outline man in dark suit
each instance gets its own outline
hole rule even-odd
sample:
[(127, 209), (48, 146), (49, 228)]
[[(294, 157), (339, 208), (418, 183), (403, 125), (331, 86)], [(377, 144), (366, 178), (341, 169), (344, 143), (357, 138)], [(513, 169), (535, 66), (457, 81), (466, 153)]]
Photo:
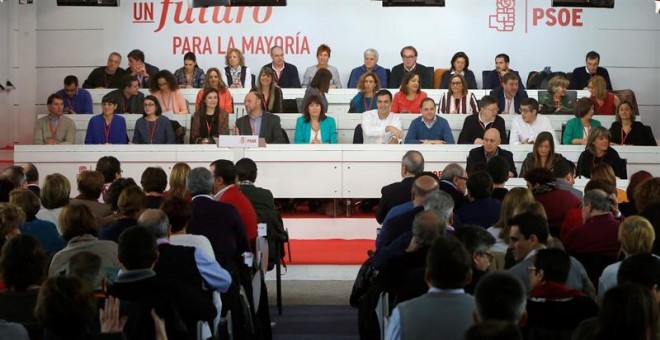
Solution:
[(300, 78), (297, 67), (284, 61), (284, 52), (282, 46), (273, 46), (270, 51), (272, 62), (263, 66), (265, 68), (269, 68), (273, 70), (276, 76), (276, 83), (281, 88), (301, 88)]
[(466, 184), (468, 177), (466, 170), (460, 165), (456, 163), (451, 163), (444, 168), (440, 178), (440, 190), (449, 194), (452, 198), (454, 202), (454, 210), (458, 210), (462, 206), (468, 202), (466, 195)]
[(32, 163), (29, 162), (21, 164), (21, 166), (25, 173), (27, 185), (27, 189), (28, 189), (37, 195), (37, 197), (40, 197), (39, 176), (38, 168)]
[(490, 90), (490, 95), (498, 100), (498, 114), (516, 114), (520, 113), (520, 103), (524, 100), (528, 98), (528, 96), (524, 88), (520, 88), (519, 78), (516, 74), (509, 72), (502, 77), (503, 85), (491, 91)]
[(484, 145), (471, 150), (467, 159), (467, 170), (468, 174), (472, 174), (472, 169), (476, 167), (480, 164), (482, 164), (484, 169), (486, 164), (491, 157), (498, 156), (503, 157), (509, 164), (509, 177), (518, 177), (512, 154), (510, 151), (504, 150), (499, 147), (501, 140), (499, 130), (492, 128), (486, 131), (484, 135)]
[(279, 117), (263, 110), (263, 106), (264, 100), (262, 95), (255, 91), (250, 91), (245, 98), (245, 107), (248, 114), (236, 120), (235, 133), (238, 135), (257, 135), (261, 138), (265, 139), (266, 143), (281, 144), (287, 144), (287, 139), (281, 126)]
[(153, 77), (159, 72), (159, 68), (147, 63), (146, 62), (144, 53), (138, 49), (130, 51), (127, 57), (129, 66), (126, 73), (136, 76), (140, 87), (143, 88), (149, 88), (149, 80)]
[(495, 56), (495, 69), (488, 73), (487, 74), (484, 80), (483, 89), (490, 89), (494, 90), (502, 87), (502, 83), (504, 82), (503, 76), (508, 73), (514, 73), (519, 81), (520, 86), (524, 91), (525, 87), (520, 77), (518, 72), (510, 69), (509, 67), (510, 59), (507, 54), (502, 53)]
[(402, 181), (393, 183), (383, 187), (381, 190), (382, 195), (378, 205), (378, 209), (376, 214), (376, 218), (379, 224), (382, 223), (390, 209), (395, 206), (406, 202), (410, 200), (410, 195), (414, 180), (414, 176), (420, 173), (424, 170), (424, 159), (422, 153), (412, 150), (407, 152), (406, 152), (402, 159), (401, 166), (401, 176), (403, 177)]
[(403, 63), (400, 64), (393, 67), (389, 80), (389, 84), (388, 88), (393, 89), (399, 88), (403, 77), (406, 73), (411, 72), (418, 74), (420, 78), (421, 88), (426, 89), (431, 89), (433, 86), (433, 82), (432, 75), (428, 75), (427, 67), (417, 62), (418, 51), (412, 46), (407, 46), (402, 49), (400, 53)]
[(599, 66), (600, 56), (596, 51), (589, 51), (586, 56), (586, 67), (579, 67), (574, 69), (572, 74), (568, 89), (579, 90), (586, 89), (591, 78), (597, 75), (601, 76), (605, 79), (607, 90), (612, 91), (613, 87), (607, 69)]
[(241, 255), (250, 251), (244, 225), (236, 209), (232, 205), (215, 201), (211, 195), (214, 182), (213, 177), (209, 170), (200, 167), (191, 170), (187, 177), (187, 188), (192, 197), (192, 215), (187, 226), (187, 233), (206, 236), (209, 240), (212, 246), (217, 260), (222, 266), (230, 271), (242, 262)]
[(122, 87), (109, 92), (107, 96), (111, 96), (118, 104), (115, 110), (115, 114), (122, 114), (126, 113), (143, 114), (144, 110), (143, 104), (144, 100), (144, 94), (139, 91), (140, 85), (135, 75), (125, 75), (122, 80)]

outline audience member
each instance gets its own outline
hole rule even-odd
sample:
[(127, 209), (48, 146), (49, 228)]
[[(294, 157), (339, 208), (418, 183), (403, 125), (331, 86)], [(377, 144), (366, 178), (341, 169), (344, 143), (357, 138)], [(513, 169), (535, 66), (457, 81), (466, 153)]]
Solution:
[(392, 102), (391, 111), (398, 113), (420, 113), (421, 101), (428, 96), (423, 90), (420, 84), (420, 76), (412, 72), (404, 75), (398, 92), (394, 96)]
[[(647, 218), (653, 226), (656, 234), (660, 235), (660, 178), (654, 177), (645, 180), (635, 188), (634, 199), (638, 215)], [(660, 254), (660, 240), (655, 240), (653, 248), (653, 254)]]
[(102, 261), (101, 257), (93, 253), (87, 251), (83, 251), (76, 254), (69, 258), (66, 274), (68, 276), (74, 276), (83, 279), (94, 291), (96, 298), (107, 298), (105, 291), (107, 287), (107, 277), (102, 274)]
[(304, 108), (302, 105), (307, 102), (308, 98), (312, 96), (318, 96), (321, 100), (322, 105), (324, 109), (327, 113), (328, 107), (328, 101), (326, 95), (331, 87), (332, 73), (326, 69), (319, 69), (315, 74), (310, 83), (309, 83), (302, 99), (302, 101), (297, 101), (298, 111), (303, 112)]
[(131, 75), (136, 77), (140, 88), (148, 88), (150, 84), (150, 78), (155, 76), (159, 72), (158, 68), (150, 64), (146, 63), (145, 55), (140, 49), (135, 49), (127, 54), (129, 68), (125, 69), (127, 73)]
[(115, 110), (115, 114), (122, 114), (126, 113), (139, 114), (144, 114), (144, 107), (143, 103), (145, 97), (143, 93), (139, 91), (140, 87), (138, 80), (135, 76), (128, 74), (123, 77), (121, 86), (118, 89), (108, 92), (107, 95), (115, 99), (117, 106)]
[(495, 243), (495, 238), (488, 232), (479, 226), (467, 225), (463, 225), (455, 231), (454, 235), (465, 247), (471, 255), (472, 280), (465, 288), (466, 293), (473, 295), (476, 287), (481, 278), (488, 273), (489, 268), (494, 256), (490, 253), (490, 249)]
[(9, 240), (17, 235), (21, 234), (20, 228), (27, 218), (21, 207), (11, 203), (0, 203), (0, 249)]
[(467, 188), (466, 184), (468, 179), (468, 175), (464, 168), (460, 165), (455, 163), (449, 163), (443, 170), (440, 179), (440, 190), (447, 192), (452, 198), (454, 202), (454, 211), (457, 210), (469, 201), (466, 196), (467, 192)]
[(280, 88), (300, 88), (301, 86), (298, 70), (296, 66), (285, 62), (284, 59), (284, 51), (282, 47), (276, 45), (270, 48), (270, 56), (273, 62), (262, 66), (264, 67), (271, 68), (275, 73), (275, 81)]
[(137, 220), (141, 214), (147, 207), (147, 201), (145, 193), (137, 186), (129, 186), (123, 189), (120, 194), (117, 202), (119, 218), (113, 222), (100, 229), (98, 235), (100, 240), (107, 240), (117, 242), (122, 232), (126, 229), (137, 224)]
[[(524, 102), (529, 99), (524, 87), (521, 83), (520, 77), (517, 73), (509, 72), (503, 75), (501, 85), (499, 82), (498, 87), (494, 88), (489, 94), (498, 100), (499, 110), (499, 114), (512, 114), (521, 113), (521, 105), (525, 105)], [(534, 98), (534, 103), (536, 103), (535, 116), (538, 111), (538, 103)], [(531, 108), (528, 108), (529, 112), (531, 112)]]
[(111, 184), (107, 191), (106, 198), (106, 203), (110, 205), (112, 210), (114, 213), (103, 220), (105, 226), (117, 220), (121, 217), (118, 204), (119, 197), (122, 191), (126, 188), (130, 186), (137, 186), (137, 183), (131, 178), (120, 178)]
[(74, 122), (69, 118), (62, 115), (64, 102), (62, 97), (56, 94), (51, 94), (47, 100), (48, 115), (40, 118), (36, 121), (33, 133), (33, 144), (39, 145), (46, 144), (75, 144), (76, 127)]
[(9, 179), (12, 183), (15, 189), (23, 188), (27, 187), (26, 175), (24, 170), (21, 166), (15, 165), (11, 165), (3, 169), (2, 173), (0, 176)]
[(41, 203), (42, 207), (36, 215), (37, 219), (49, 221), (55, 224), (62, 234), (61, 227), (59, 223), (59, 218), (63, 207), (69, 204), (71, 187), (68, 179), (61, 174), (56, 173), (45, 176), (41, 198)]
[(527, 321), (524, 328), (528, 339), (546, 336), (559, 335), (563, 338), (567, 338), (583, 320), (596, 316), (598, 312), (598, 307), (594, 301), (581, 291), (568, 287), (565, 283), (568, 277), (571, 265), (570, 256), (560, 249), (540, 249), (534, 257), (533, 264), (529, 267), (531, 292), (526, 304), (527, 316)]
[(451, 59), (451, 66), (449, 70), (443, 73), (441, 78), (440, 89), (448, 89), (450, 84), (450, 77), (456, 74), (460, 75), (465, 78), (467, 84), (466, 88), (471, 89), (478, 89), (476, 79), (473, 72), (469, 68), (469, 58), (464, 52), (460, 51), (460, 52), (455, 53)]
[[(593, 166), (590, 172), (590, 179), (595, 180), (602, 180), (606, 181), (612, 185), (612, 186), (616, 187), (617, 181), (614, 171), (611, 166), (607, 163), (601, 163)], [(615, 196), (618, 203), (626, 202), (628, 201), (627, 192), (622, 189), (616, 188), (616, 194)]]
[(636, 207), (634, 194), (638, 186), (645, 180), (654, 176), (647, 171), (641, 170), (636, 172), (630, 177), (626, 191), (626, 195), (628, 199), (628, 201), (619, 204), (619, 209), (623, 216), (630, 216), (639, 214)]
[[(570, 231), (583, 225), (584, 221), (582, 215), (582, 208), (581, 205), (570, 209), (566, 212), (561, 224), (560, 237), (563, 240)], [(600, 189), (612, 196), (616, 196), (616, 188), (610, 183), (604, 180), (589, 180), (584, 188), (584, 193), (596, 189)], [(580, 197), (580, 201), (582, 201), (582, 197)]]
[(14, 186), (12, 182), (8, 179), (2, 176), (0, 176), (0, 203), (5, 203), (9, 201), (9, 194), (13, 189), (14, 191)]
[(621, 158), (616, 150), (610, 146), (610, 142), (611, 136), (609, 130), (603, 127), (599, 126), (592, 129), (587, 139), (586, 150), (581, 153), (577, 165), (577, 175), (589, 178), (592, 167), (601, 163), (606, 163), (610, 164), (618, 178), (627, 179), (626, 163)]
[(493, 189), (491, 197), (500, 201), (502, 201), (508, 190), (505, 185), (509, 177), (509, 170), (510, 166), (506, 158), (499, 156), (494, 156), (488, 160), (485, 171), (490, 175), (493, 180)]
[(468, 197), (470, 201), (455, 212), (459, 217), (462, 224), (473, 224), (481, 227), (485, 229), (493, 225), (498, 220), (502, 203), (498, 200), (490, 197), (493, 189), (493, 181), (491, 176), (485, 171), (478, 171), (469, 176), (467, 181)]
[(490, 248), (489, 253), (493, 255), (494, 265), (490, 268), (495, 269), (505, 269), (505, 258), (509, 244), (510, 226), (508, 222), (514, 215), (515, 209), (526, 203), (534, 202), (534, 198), (530, 190), (522, 187), (515, 187), (506, 193), (502, 202), (499, 218), (492, 226), (486, 229), (490, 234), (494, 236), (496, 241), (494, 245)]
[(190, 133), (190, 144), (215, 144), (215, 139), (220, 135), (229, 135), (229, 115), (223, 108), (218, 105), (219, 92), (215, 88), (208, 87), (203, 90), (204, 94), (199, 110), (193, 114)]
[(153, 76), (149, 86), (151, 94), (158, 99), (163, 113), (185, 114), (189, 113), (187, 103), (183, 95), (179, 90), (179, 86), (173, 74), (167, 70), (161, 70)]
[(316, 74), (318, 70), (325, 69), (329, 71), (332, 75), (330, 83), (330, 88), (343, 88), (339, 76), (339, 72), (335, 67), (328, 64), (331, 54), (331, 50), (329, 46), (325, 44), (321, 44), (317, 49), (316, 58), (317, 56), (317, 64), (307, 68), (303, 76), (302, 83), (302, 87), (306, 87), (310, 86), (312, 81)]
[(379, 55), (378, 51), (372, 48), (369, 48), (364, 51), (363, 57), (364, 59), (364, 64), (360, 66), (355, 68), (351, 71), (348, 83), (346, 88), (354, 88), (358, 87), (359, 81), (363, 74), (371, 72), (376, 76), (378, 80), (377, 82), (381, 84), (387, 84), (387, 79), (386, 70), (382, 67), (377, 64), (379, 59)]
[(517, 177), (517, 171), (513, 159), (513, 155), (510, 151), (502, 149), (499, 146), (501, 142), (501, 132), (495, 128), (489, 128), (482, 134), (483, 139), (479, 138), (483, 143), (474, 143), (483, 145), (470, 150), (467, 160), (467, 171), (469, 175), (481, 164), (483, 169), (486, 165), (488, 160), (496, 156), (503, 157), (509, 165), (508, 173), (508, 177)]
[(362, 113), (366, 111), (377, 109), (376, 96), (376, 92), (381, 88), (381, 84), (387, 84), (383, 82), (380, 82), (377, 75), (372, 72), (364, 72), (359, 78), (356, 86), (359, 91), (351, 100), (348, 113)]
[(166, 197), (179, 197), (189, 202), (191, 201), (191, 197), (187, 190), (186, 185), (186, 178), (191, 168), (187, 163), (183, 162), (177, 162), (172, 168), (170, 172), (169, 183), (169, 190), (162, 195)]
[(261, 138), (264, 138), (266, 143), (281, 144), (287, 143), (287, 138), (280, 124), (280, 117), (271, 113), (264, 111), (264, 100), (261, 94), (251, 90), (245, 97), (244, 103), (247, 115), (237, 119), (235, 128), (235, 134), (240, 135), (257, 135)]
[(104, 178), (102, 173), (98, 171), (93, 171), (87, 170), (80, 173), (77, 178), (77, 187), (79, 195), (70, 200), (72, 204), (79, 204), (86, 205), (92, 212), (97, 222), (95, 227), (102, 228), (104, 219), (113, 213), (111, 206), (109, 204), (98, 202), (103, 190), (104, 182)]
[(651, 128), (646, 126), (642, 122), (636, 121), (636, 117), (639, 113), (635, 112), (633, 104), (628, 100), (624, 100), (617, 106), (615, 120), (609, 129), (611, 134), (611, 142), (616, 145), (628, 145), (651, 146), (658, 146), (653, 134), (646, 130)]
[(515, 75), (522, 90), (526, 89), (525, 88), (521, 78), (519, 75), (518, 71), (515, 71), (509, 68), (510, 59), (507, 54), (502, 53), (495, 56), (495, 69), (489, 72), (486, 76), (483, 82), (483, 89), (490, 89), (494, 90), (502, 87), (505, 82), (504, 76), (509, 73), (511, 73)]
[(40, 208), (40, 202), (38, 197), (32, 192), (27, 189), (14, 189), (10, 194), (9, 203), (21, 208), (25, 214), (25, 220), (20, 227), (20, 233), (32, 236), (39, 241), (39, 242), (49, 255), (53, 254), (64, 248), (64, 242), (57, 229), (56, 225), (51, 222), (35, 218)]
[(489, 129), (494, 128), (498, 130), (501, 136), (507, 136), (504, 119), (497, 114), (497, 100), (490, 96), (484, 96), (479, 103), (479, 113), (468, 115), (465, 119), (458, 140), (458, 144), (483, 144), (484, 133)]
[(427, 73), (427, 67), (417, 62), (418, 53), (415, 47), (411, 46), (406, 46), (401, 49), (400, 54), (403, 62), (393, 67), (388, 81), (389, 85), (387, 87), (392, 89), (400, 87), (404, 74), (412, 72), (420, 76), (421, 82), (421, 87), (429, 89), (432, 88), (433, 80), (430, 73)]
[[(123, 170), (121, 169), (121, 165), (118, 159), (112, 156), (102, 156), (97, 162), (94, 170), (99, 172), (103, 175), (104, 179), (104, 185), (103, 189), (101, 202), (108, 201), (110, 200), (105, 200), (105, 194), (108, 189), (113, 182), (121, 177)], [(120, 192), (117, 192), (117, 199)]]
[(597, 75), (603, 77), (606, 83), (606, 89), (612, 91), (612, 86), (607, 69), (599, 66), (600, 60), (600, 55), (594, 51), (589, 51), (586, 56), (586, 67), (578, 67), (573, 70), (569, 89), (580, 90), (586, 89), (590, 80)]
[(566, 160), (561, 154), (555, 152), (556, 138), (555, 140), (554, 135), (546, 131), (541, 131), (536, 137), (534, 143), (532, 152), (528, 153), (522, 164), (520, 176), (524, 177), (525, 173), (531, 169), (536, 168), (545, 168), (553, 171), (558, 162)]
[(487, 322), (476, 324), (469, 328), (465, 335), (464, 340), (522, 340), (523, 338), (518, 327), (513, 323), (502, 321), (487, 321)]
[(570, 81), (562, 73), (551, 78), (548, 83), (547, 93), (540, 93), (538, 99), (540, 106), (540, 113), (545, 114), (561, 114), (573, 110), (575, 104), (572, 97), (566, 91)]
[(276, 83), (276, 77), (274, 71), (270, 68), (266, 67), (261, 69), (258, 76), (257, 83), (255, 86), (258, 92), (264, 96), (264, 103), (268, 112), (281, 113), (283, 112), (283, 94), (281, 88)]
[(143, 171), (140, 183), (146, 196), (146, 207), (149, 209), (158, 209), (164, 199), (162, 196), (167, 186), (167, 175), (163, 169), (159, 167), (148, 167)]
[(556, 161), (552, 170), (553, 174), (553, 177), (555, 177), (555, 184), (558, 189), (566, 190), (574, 194), (577, 198), (581, 199), (583, 195), (582, 191), (574, 188), (575, 182), (576, 172), (576, 168), (575, 164), (571, 161), (564, 158)]
[(26, 178), (27, 185), (27, 189), (28, 189), (37, 195), (37, 197), (41, 197), (40, 196), (41, 189), (39, 185), (39, 173), (37, 167), (32, 162), (28, 162), (26, 163), (20, 164), (24, 171)]
[(334, 118), (326, 115), (326, 111), (324, 106), (322, 98), (316, 95), (310, 95), (306, 100), (304, 104), (303, 115), (297, 119), (294, 135), (294, 144), (337, 144), (337, 130)]
[(401, 161), (401, 165), (400, 174), (403, 179), (399, 182), (392, 183), (381, 188), (381, 197), (376, 215), (376, 219), (378, 223), (382, 223), (390, 209), (395, 206), (406, 202), (410, 200), (410, 194), (415, 180), (415, 176), (424, 171), (424, 157), (419, 151), (411, 150), (404, 154)]
[(554, 144), (557, 140), (554, 133), (554, 129), (549, 119), (542, 115), (538, 114), (538, 102), (532, 98), (526, 98), (521, 103), (521, 115), (514, 117), (511, 124), (510, 144), (533, 144), (540, 133), (545, 132), (550, 133)]
[(600, 121), (593, 119), (594, 109), (594, 102), (589, 98), (580, 98), (575, 106), (575, 118), (568, 120), (562, 137), (562, 144), (577, 144), (586, 145), (588, 137), (592, 134), (592, 130), (597, 127), (601, 126)]
[(69, 75), (64, 78), (64, 88), (58, 91), (57, 94), (61, 96), (64, 100), (64, 112), (68, 114), (93, 114), (93, 106), (91, 94), (85, 88), (79, 88), (78, 77), (71, 75)]
[(456, 239), (440, 236), (433, 244), (429, 250), (425, 278), (430, 288), (427, 294), (400, 304), (394, 309), (384, 339), (436, 339), (439, 334), (451, 339), (458, 339), (462, 337), (469, 327), (473, 324), (472, 313), (475, 307), (475, 302), (473, 297), (465, 293), (464, 288), (471, 280), (470, 255), (463, 245)]
[[(438, 109), (438, 113), (453, 114), (472, 114), (477, 113), (478, 104), (474, 93), (468, 90), (468, 86), (465, 78), (459, 74), (455, 74), (449, 79), (450, 85), (448, 92), (444, 93), (440, 100), (440, 104)], [(443, 76), (448, 73), (446, 71)]]
[(134, 135), (132, 141), (133, 144), (174, 144), (176, 141), (176, 137), (172, 127), (172, 123), (168, 117), (162, 115), (162, 109), (159, 101), (155, 96), (149, 95), (143, 100), (144, 110), (143, 116), (136, 121)]
[(435, 114), (436, 109), (436, 105), (433, 99), (427, 97), (422, 100), (420, 106), (421, 116), (414, 119), (410, 124), (405, 139), (405, 144), (454, 144), (454, 138), (450, 127), (447, 120)]
[(122, 58), (120, 54), (116, 52), (112, 52), (108, 57), (106, 66), (101, 66), (94, 69), (92, 71), (82, 85), (83, 88), (91, 89), (98, 88), (121, 88), (122, 84), (122, 79), (126, 72), (125, 70), (120, 67)]
[(183, 198), (177, 196), (173, 196), (166, 199), (162, 204), (160, 208), (167, 216), (170, 223), (170, 234), (169, 239), (171, 244), (176, 245), (195, 247), (203, 252), (210, 258), (215, 258), (214, 252), (210, 242), (205, 236), (199, 235), (187, 234), (186, 226), (192, 214), (192, 209), (189, 203)]
[(204, 83), (203, 88), (198, 91), (195, 102), (195, 110), (199, 111), (204, 94), (208, 88), (212, 88), (218, 91), (218, 101), (217, 106), (228, 113), (234, 113), (234, 104), (232, 96), (228, 89), (226, 84), (220, 76), (221, 72), (218, 68), (212, 67), (207, 70)]
[(54, 276), (66, 272), (68, 264), (70, 258), (76, 254), (84, 251), (88, 251), (101, 257), (102, 261), (102, 272), (111, 278), (115, 277), (119, 268), (119, 262), (117, 262), (117, 246), (116, 242), (100, 240), (96, 237), (97, 231), (95, 224), (94, 216), (91, 211), (87, 206), (76, 204), (65, 206), (60, 217), (62, 234), (63, 239), (67, 243), (65, 248), (55, 254), (52, 259), (48, 272), (49, 276)]
[(497, 271), (493, 271), (484, 276), (480, 281), (475, 290), (474, 297), (476, 305), (473, 314), (475, 322), (479, 324), (491, 321), (503, 321), (513, 323), (522, 327), (526, 321), (526, 306), (527, 292), (520, 279), (507, 272)]
[(621, 221), (616, 219), (611, 212), (612, 198), (605, 192), (599, 189), (595, 189), (585, 193), (582, 204), (582, 212), (584, 223), (581, 227), (571, 230), (563, 240), (565, 246), (568, 252), (576, 254), (588, 254), (599, 255), (607, 258), (611, 260), (615, 260), (618, 254), (620, 246), (618, 239), (618, 232)]
[(589, 80), (588, 89), (591, 94), (591, 98), (595, 104), (595, 114), (604, 115), (614, 115), (617, 107), (620, 105), (620, 99), (606, 89), (606, 83), (603, 77), (596, 75)]
[(175, 71), (174, 76), (180, 88), (202, 88), (205, 82), (205, 74), (203, 70), (199, 67), (197, 63), (196, 56), (193, 52), (187, 52), (184, 56), (183, 60), (185, 65)]
[(579, 208), (582, 202), (574, 195), (568, 191), (557, 188), (554, 177), (551, 171), (545, 168), (533, 168), (526, 173), (524, 177), (527, 183), (528, 188), (533, 192), (535, 200), (543, 205), (547, 215), (550, 232), (553, 236), (558, 236), (560, 231), (560, 227), (566, 213), (572, 208)]
[(90, 119), (87, 127), (85, 139), (85, 144), (128, 144), (128, 137), (125, 117), (114, 114), (118, 106), (118, 102), (114, 96), (107, 94), (102, 99), (102, 113), (94, 116)]
[(365, 111), (362, 115), (361, 126), (364, 138), (364, 144), (398, 144), (403, 137), (402, 133), (403, 129), (403, 123), (400, 115), (391, 113), (392, 94), (387, 90), (383, 89), (376, 92), (377, 109)]

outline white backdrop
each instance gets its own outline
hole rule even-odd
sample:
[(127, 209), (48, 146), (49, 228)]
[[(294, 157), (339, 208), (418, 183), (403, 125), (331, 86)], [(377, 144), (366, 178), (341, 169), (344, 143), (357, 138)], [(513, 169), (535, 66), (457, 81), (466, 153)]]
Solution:
[[(447, 68), (451, 57), (456, 51), (465, 51), (470, 57), (470, 66), (481, 86), (481, 71), (493, 69), (494, 55), (503, 52), (511, 56), (511, 67), (519, 71), (525, 81), (529, 72), (551, 66), (553, 70), (567, 71), (584, 64), (585, 53), (594, 49), (601, 54), (601, 65), (608, 68), (615, 88), (633, 88), (636, 92), (644, 120), (660, 132), (660, 119), (655, 118), (660, 110), (660, 16), (654, 14), (654, 2), (650, 0), (617, 0), (615, 9), (552, 9), (548, 0), (448, 0), (445, 8), (382, 8), (380, 2), (367, 0), (288, 0), (288, 7), (262, 8), (219, 8), (214, 18), (214, 9), (189, 9), (186, 0), (152, 1), (122, 0), (119, 8), (93, 8), (57, 7), (54, 1), (41, 1), (32, 5), (9, 4), (20, 19), (16, 30), (25, 33), (12, 48), (27, 60), (16, 60), (23, 70), (14, 69), (15, 77), (25, 91), (17, 93), (19, 105), (12, 110), (20, 122), (16, 131), (6, 131), (18, 141), (29, 142), (36, 112), (45, 112), (44, 104), (47, 95), (60, 88), (64, 75), (75, 74), (83, 81), (93, 67), (104, 64), (109, 52), (117, 51), (124, 56), (134, 47), (145, 51), (147, 62), (174, 71), (182, 65), (182, 56), (187, 50), (183, 44), (197, 38), (203, 43), (197, 53), (201, 68), (224, 65), (224, 54), (232, 38), (236, 47), (245, 51), (246, 65), (255, 72), (269, 60), (268, 49), (274, 42), (292, 45), (285, 53), (287, 61), (298, 66), (300, 72), (315, 62), (316, 47), (324, 42), (333, 48), (330, 63), (338, 68), (344, 85), (352, 68), (361, 64), (363, 50), (371, 46), (380, 52), (380, 65), (389, 68), (401, 62), (399, 52), (402, 46), (413, 44), (419, 51), (419, 62), (428, 66)], [(125, 57), (121, 66), (128, 66)], [(244, 39), (253, 43), (243, 44)]]

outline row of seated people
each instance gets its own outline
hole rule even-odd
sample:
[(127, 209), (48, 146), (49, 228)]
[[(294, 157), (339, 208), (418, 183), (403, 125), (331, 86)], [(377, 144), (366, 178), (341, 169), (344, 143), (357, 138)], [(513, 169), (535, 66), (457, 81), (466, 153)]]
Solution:
[[(469, 68), (470, 60), (466, 52), (457, 52), (452, 56), (449, 69), (439, 69), (434, 72), (433, 68), (417, 63), (418, 53), (414, 46), (404, 46), (400, 52), (402, 63), (395, 66), (390, 70), (378, 65), (379, 55), (377, 50), (370, 48), (363, 53), (363, 64), (352, 70), (346, 88), (356, 88), (361, 75), (367, 72), (372, 72), (376, 74), (380, 84), (389, 88), (399, 88), (404, 75), (414, 72), (420, 76), (420, 83), (427, 89), (436, 88), (449, 89), (451, 81), (450, 76), (456, 74), (465, 76), (468, 89), (478, 89), (474, 73)], [(141, 87), (148, 87), (150, 78), (154, 78), (160, 69), (146, 62), (144, 52), (136, 49), (128, 53), (128, 66), (125, 70), (120, 67), (122, 58), (118, 52), (112, 52), (108, 58), (107, 65), (96, 68), (89, 75), (83, 84), (83, 88), (120, 88), (122, 75), (129, 74), (137, 76)], [(326, 69), (332, 73), (331, 88), (342, 88), (342, 83), (337, 68), (329, 64), (331, 49), (327, 44), (321, 44), (316, 51), (317, 64), (308, 67), (301, 78), (296, 66), (285, 62), (283, 50), (281, 46), (273, 46), (270, 51), (271, 62), (261, 67), (271, 69), (275, 75), (275, 83), (281, 88), (309, 87), (315, 74), (320, 69)], [(256, 80), (250, 68), (245, 65), (245, 58), (240, 50), (231, 47), (225, 55), (225, 67), (220, 75), (225, 84), (233, 88), (252, 88)], [(608, 90), (613, 90), (607, 69), (599, 66), (600, 56), (597, 52), (591, 51), (586, 55), (585, 66), (576, 67), (571, 74), (570, 89), (587, 89), (589, 79), (596, 75), (602, 76), (606, 80)], [(183, 66), (174, 73), (178, 88), (203, 88), (207, 74), (198, 66), (195, 53), (189, 52), (184, 55)], [(514, 73), (522, 85), (519, 73), (509, 68), (510, 57), (503, 53), (495, 56), (495, 69), (483, 72), (483, 89), (495, 89), (502, 86), (503, 75), (509, 72)]]
[[(506, 162), (493, 157), (485, 169), (470, 174), (458, 164), (450, 164), (444, 169), (440, 178), (424, 171), (424, 159), (420, 153), (411, 151), (402, 158), (402, 180), (383, 187), (377, 217), (385, 216), (377, 239), (375, 252), (365, 263), (357, 279), (365, 285), (350, 299), (359, 310), (361, 336), (380, 333), (374, 309), (382, 292), (389, 293), (390, 308), (382, 314), (392, 313), (384, 335), (386, 339), (411, 338), (432, 338), (428, 334), (451, 334), (451, 338), (460, 338), (474, 323), (473, 314), (501, 311), (513, 303), (502, 299), (513, 298), (503, 291), (516, 292), (518, 311), (500, 320), (514, 323), (527, 338), (550, 334), (569, 340), (572, 332), (592, 332), (593, 321), (580, 325), (582, 321), (598, 314), (597, 300), (605, 307), (618, 282), (643, 282), (648, 293), (660, 279), (660, 262), (655, 238), (660, 226), (657, 212), (660, 178), (641, 172), (629, 183), (630, 201), (619, 204), (615, 187), (609, 180), (592, 178), (583, 192), (569, 191), (575, 172), (569, 168), (563, 173), (535, 167), (527, 176), (528, 188), (518, 187), (507, 191), (495, 178), (506, 178)], [(566, 234), (560, 235), (554, 220), (557, 216), (569, 219), (577, 214)], [(644, 327), (657, 323), (657, 314)], [(652, 298), (647, 305), (657, 305), (657, 298)], [(617, 336), (631, 328), (616, 331)], [(509, 273), (488, 273), (504, 270)], [(626, 259), (621, 262), (620, 251)]]
[[(205, 322), (216, 333), (214, 318), (231, 310), (235, 338), (257, 337), (270, 338), (270, 321), (265, 284), (253, 300), (252, 275), (267, 263), (258, 260), (257, 222), (269, 222), (276, 215), (271, 191), (250, 185), (256, 178), (256, 165), (248, 158), (237, 164), (219, 159), (209, 167), (191, 169), (185, 162), (175, 166), (167, 193), (167, 176), (161, 168), (146, 168), (139, 187), (132, 178), (121, 178), (121, 164), (112, 157), (102, 157), (97, 164), (97, 171), (84, 171), (78, 177), (78, 196), (70, 198), (71, 185), (65, 177), (56, 173), (47, 175), (40, 187), (38, 171), (32, 163), (7, 167), (0, 177), (0, 198), (1, 242), (0, 319), (26, 325), (33, 339), (50, 338), (87, 338), (104, 329), (98, 322), (96, 303), (84, 310), (91, 315), (78, 315), (72, 320), (65, 319), (73, 314), (65, 308), (48, 307), (50, 311), (64, 312), (62, 316), (41, 314), (48, 282), (67, 276), (79, 276), (85, 279), (78, 289), (100, 301), (116, 298), (122, 301), (121, 319), (128, 317), (114, 332), (124, 332), (129, 339), (154, 338), (150, 312), (158, 315), (168, 337), (172, 339), (197, 339), (197, 321)], [(239, 309), (240, 289), (245, 289), (250, 308), (246, 311)], [(243, 318), (244, 312), (251, 313), (255, 323), (251, 325)], [(240, 188), (235, 181), (237, 168), (243, 180)], [(272, 229), (269, 238), (276, 238), (276, 229)], [(245, 332), (253, 327), (253, 335)]]

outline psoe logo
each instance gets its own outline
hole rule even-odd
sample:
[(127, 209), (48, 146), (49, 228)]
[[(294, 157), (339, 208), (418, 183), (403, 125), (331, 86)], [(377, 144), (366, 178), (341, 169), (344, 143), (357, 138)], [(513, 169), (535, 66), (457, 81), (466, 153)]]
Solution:
[(489, 16), (489, 28), (494, 29), (501, 32), (512, 32), (515, 27), (515, 0), (496, 0), (496, 13)]

